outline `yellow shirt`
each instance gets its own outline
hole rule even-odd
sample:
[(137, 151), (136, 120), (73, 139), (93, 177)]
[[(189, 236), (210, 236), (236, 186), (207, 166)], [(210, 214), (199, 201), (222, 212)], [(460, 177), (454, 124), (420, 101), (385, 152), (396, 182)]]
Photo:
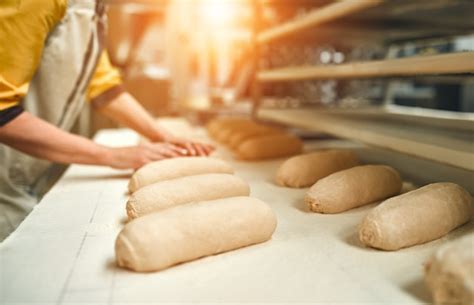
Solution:
[[(39, 64), (45, 41), (49, 33), (64, 16), (67, 8), (67, 0), (0, 0), (0, 111), (17, 105), (27, 92), (29, 84)], [(101, 56), (97, 67), (88, 89), (88, 98), (92, 99), (109, 89), (121, 83), (120, 74), (110, 63), (105, 51)]]

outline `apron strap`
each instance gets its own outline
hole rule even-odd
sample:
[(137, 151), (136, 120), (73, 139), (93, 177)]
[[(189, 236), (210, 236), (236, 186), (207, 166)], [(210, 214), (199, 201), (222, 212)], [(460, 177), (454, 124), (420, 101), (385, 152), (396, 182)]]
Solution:
[[(91, 21), (97, 24), (97, 36), (96, 38), (92, 32), (89, 39), (88, 44), (81, 68), (81, 71), (76, 81), (73, 89), (67, 100), (64, 111), (58, 123), (60, 127), (63, 125), (64, 121), (69, 115), (72, 110), (71, 107), (73, 107), (79, 93), (82, 95), (86, 91), (92, 77), (93, 77), (93, 73), (87, 73), (90, 61), (94, 59), (93, 67), (97, 66), (105, 41), (106, 24), (105, 15), (105, 5), (103, 0), (96, 0), (95, 13)], [(93, 52), (94, 48), (94, 41), (97, 39), (99, 47), (99, 52)], [(92, 54), (99, 54), (93, 59), (92, 58)]]

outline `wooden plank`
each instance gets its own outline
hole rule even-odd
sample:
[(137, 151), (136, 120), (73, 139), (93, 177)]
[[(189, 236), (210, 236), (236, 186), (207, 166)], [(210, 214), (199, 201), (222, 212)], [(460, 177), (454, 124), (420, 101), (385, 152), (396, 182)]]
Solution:
[(474, 52), (461, 52), (457, 53), (423, 56), (417, 56), (405, 58), (381, 60), (333, 65), (291, 67), (262, 71), (258, 74), (258, 81), (291, 81), (313, 79), (359, 78), (398, 76), (430, 75), (443, 74), (449, 74), (470, 73), (474, 73)]
[(342, 1), (337, 1), (334, 3), (321, 8), (315, 9), (303, 17), (283, 24), (279, 26), (269, 29), (260, 33), (257, 38), (257, 43), (265, 43), (280, 37), (287, 35), (336, 19), (376, 5), (382, 2), (381, 0), (344, 0)]
[(348, 116), (331, 114), (312, 109), (298, 109), (276, 110), (260, 109), (259, 118), (271, 120), (290, 125), (323, 132), (345, 138), (427, 159), (470, 170), (474, 170), (474, 145), (472, 132), (464, 132), (433, 128), (426, 126), (411, 124), (404, 122), (391, 122), (387, 120), (358, 120)]

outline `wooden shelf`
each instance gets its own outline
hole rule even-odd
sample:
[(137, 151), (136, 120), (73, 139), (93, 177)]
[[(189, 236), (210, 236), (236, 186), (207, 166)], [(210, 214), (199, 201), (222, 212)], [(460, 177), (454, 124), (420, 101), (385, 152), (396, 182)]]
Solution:
[(265, 43), (278, 38), (327, 22), (376, 5), (382, 2), (381, 0), (344, 0), (342, 1), (336, 1), (335, 3), (325, 6), (322, 8), (315, 9), (303, 17), (300, 18), (261, 32), (257, 37), (257, 43)]
[(356, 119), (352, 116), (348, 115), (334, 114), (329, 111), (313, 109), (299, 109), (277, 110), (261, 109), (258, 113), (259, 118), (316, 131), (318, 131), (388, 149), (470, 170), (474, 170), (474, 137), (473, 130), (463, 132), (461, 131), (438, 128), (393, 120), (381, 119)]
[(377, 77), (400, 76), (430, 75), (443, 74), (474, 73), (474, 52), (460, 52), (456, 53), (413, 57), (394, 59), (381, 60), (333, 65), (291, 67), (262, 71), (258, 73), (258, 80), (266, 82), (273, 81), (291, 81), (311, 79), (361, 78)]

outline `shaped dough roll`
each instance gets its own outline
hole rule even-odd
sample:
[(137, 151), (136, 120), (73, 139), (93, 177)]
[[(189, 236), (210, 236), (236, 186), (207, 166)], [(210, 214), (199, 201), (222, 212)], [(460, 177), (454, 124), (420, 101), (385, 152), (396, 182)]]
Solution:
[(118, 236), (115, 247), (117, 265), (137, 271), (157, 271), (179, 263), (190, 261), (202, 257), (216, 254), (259, 243), (269, 240), (276, 227), (277, 221), (274, 214), (268, 205), (258, 199), (247, 197), (233, 197), (229, 198), (188, 204), (158, 213), (150, 214), (132, 221), (125, 226)]
[(257, 127), (238, 131), (234, 132), (229, 138), (227, 142), (230, 148), (235, 149), (242, 143), (249, 139), (259, 137), (270, 135), (281, 134), (284, 132), (279, 129), (267, 126), (262, 125)]
[(233, 168), (226, 162), (217, 158), (195, 157), (178, 157), (149, 163), (137, 170), (132, 176), (128, 187), (130, 192), (132, 193), (141, 188), (150, 184), (166, 180), (187, 176), (210, 173), (224, 173), (233, 174)]
[(311, 186), (320, 179), (336, 172), (356, 166), (359, 164), (358, 160), (355, 154), (348, 150), (339, 150), (336, 149), (332, 150), (318, 151), (293, 157), (285, 161), (279, 168), (276, 175), (276, 182), (278, 185), (298, 188)]
[(428, 261), (425, 265), (425, 282), (430, 290), (435, 304), (448, 304), (471, 305), (474, 300), (474, 234), (472, 233), (458, 240), (449, 243), (441, 247)]
[(401, 191), (402, 183), (400, 176), (397, 171), (388, 166), (378, 165), (366, 165), (355, 167), (334, 173), (316, 182), (308, 191), (304, 200), (312, 211), (320, 213), (338, 213), (396, 195)]
[(227, 124), (215, 132), (214, 136), (215, 140), (219, 142), (226, 143), (232, 134), (237, 131), (242, 130), (253, 128), (257, 128), (258, 124), (252, 121), (248, 120), (246, 121), (238, 122), (231, 124)]
[(249, 121), (251, 120), (247, 118), (235, 117), (221, 117), (223, 118), (218, 118), (214, 119), (207, 124), (206, 128), (210, 136), (214, 138), (217, 132), (218, 133), (221, 129), (237, 124), (244, 124), (252, 121)]
[(279, 134), (275, 135), (271, 135), (254, 138), (248, 140), (239, 145), (236, 151), (238, 158), (245, 160), (259, 160), (283, 157), (297, 154), (302, 152), (303, 146), (303, 142), (297, 137), (287, 134)]
[(469, 193), (461, 187), (452, 183), (434, 183), (396, 197), (388, 199), (370, 211), (361, 224), (359, 231), (359, 237), (362, 243), (371, 247), (387, 250), (396, 250), (402, 248), (424, 243), (441, 237), (470, 220), (472, 211), (472, 199)]
[(203, 174), (198, 175), (183, 177), (160, 182), (146, 186), (133, 193), (127, 203), (126, 207), (127, 213), (130, 219), (136, 218), (151, 213), (186, 203), (239, 196), (248, 196), (250, 192), (249, 185), (243, 180), (236, 176), (228, 174)]

